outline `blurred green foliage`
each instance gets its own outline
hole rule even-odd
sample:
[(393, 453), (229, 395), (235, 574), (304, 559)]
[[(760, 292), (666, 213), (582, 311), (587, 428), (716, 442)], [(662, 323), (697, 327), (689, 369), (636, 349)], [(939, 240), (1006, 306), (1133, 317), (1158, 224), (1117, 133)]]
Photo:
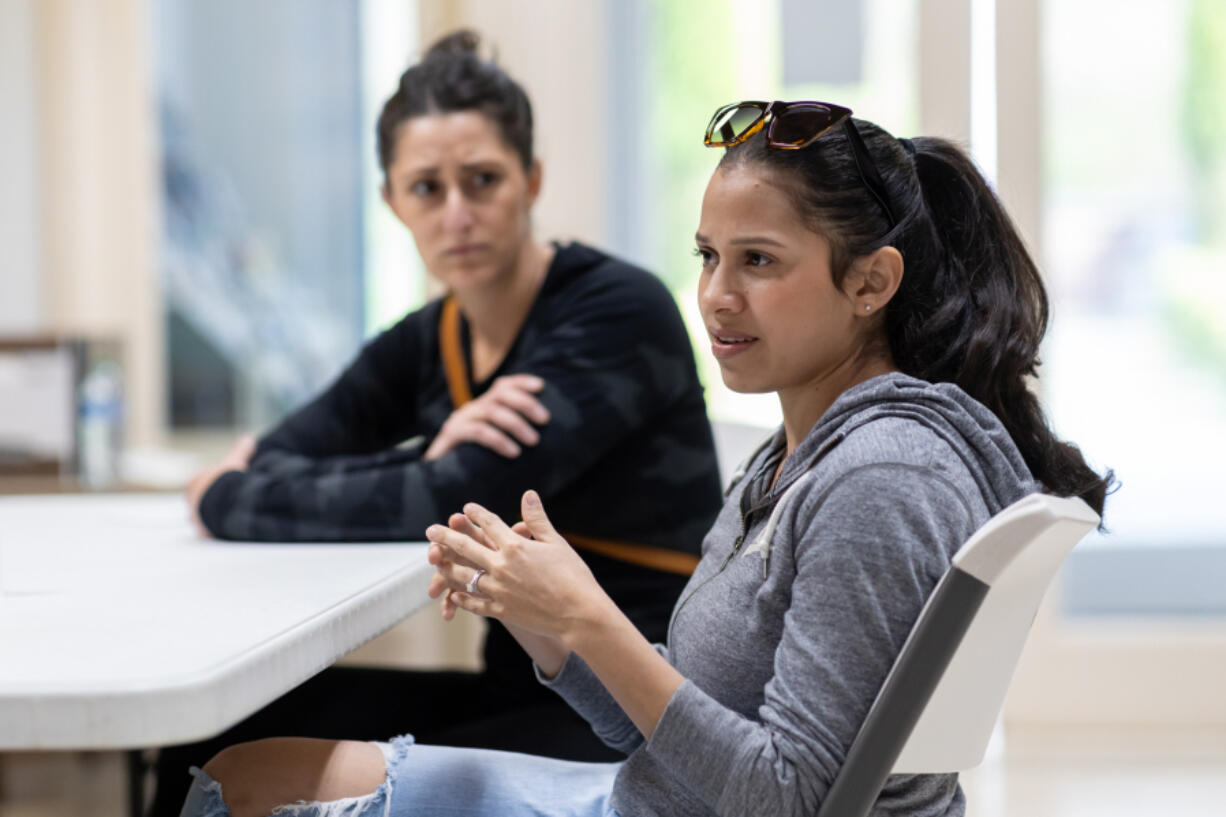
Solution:
[(703, 148), (702, 133), (715, 108), (727, 102), (728, 89), (736, 87), (737, 49), (761, 45), (737, 42), (728, 0), (672, 0), (651, 5), (655, 63), (651, 75), (657, 84), (650, 95), (647, 125), (629, 133), (630, 138), (641, 138), (655, 142), (660, 182), (657, 189), (663, 191), (668, 199), (659, 211), (658, 231), (661, 266), (657, 271), (673, 290), (689, 288), (697, 277), (699, 263), (692, 257), (693, 236), (698, 224), (701, 200), (709, 176), (722, 152)]
[(1226, 3), (1221, 0), (1191, 0), (1187, 20), (1186, 70), (1183, 88), (1181, 128), (1190, 158), (1197, 172), (1199, 226), (1202, 238), (1209, 242), (1226, 241), (1226, 162)]

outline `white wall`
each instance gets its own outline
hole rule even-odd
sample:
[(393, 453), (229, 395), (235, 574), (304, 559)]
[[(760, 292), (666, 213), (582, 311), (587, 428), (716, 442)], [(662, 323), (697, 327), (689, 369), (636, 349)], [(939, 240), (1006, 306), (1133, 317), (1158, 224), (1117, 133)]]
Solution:
[(0, 131), (0, 222), (0, 335), (26, 333), (43, 329), (46, 316), (40, 279), (39, 184), (38, 173), (36, 85), (34, 42), (34, 0), (3, 0), (0, 4), (0, 119), (4, 124)]

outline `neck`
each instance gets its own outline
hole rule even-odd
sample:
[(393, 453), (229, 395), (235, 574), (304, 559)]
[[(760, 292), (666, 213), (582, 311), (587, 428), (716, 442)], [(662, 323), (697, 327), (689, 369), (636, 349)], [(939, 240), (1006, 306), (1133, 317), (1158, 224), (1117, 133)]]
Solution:
[(844, 361), (833, 369), (802, 385), (780, 390), (778, 394), (782, 410), (786, 442), (786, 454), (790, 455), (840, 395), (851, 388), (874, 377), (898, 370), (890, 356), (862, 359), (858, 355)]
[(514, 262), (514, 269), (505, 274), (496, 276), (489, 284), (478, 289), (455, 293), (455, 297), (468, 323), (473, 342), (492, 349), (507, 349), (518, 333), (544, 279), (546, 271), (554, 255), (554, 247), (527, 240)]

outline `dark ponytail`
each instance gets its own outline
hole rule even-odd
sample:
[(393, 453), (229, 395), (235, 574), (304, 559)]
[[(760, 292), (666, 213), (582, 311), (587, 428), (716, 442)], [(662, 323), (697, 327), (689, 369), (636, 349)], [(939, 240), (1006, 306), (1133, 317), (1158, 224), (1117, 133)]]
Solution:
[(478, 56), (479, 36), (474, 31), (462, 29), (440, 39), (429, 48), (419, 63), (408, 68), (401, 77), (398, 89), (385, 103), (376, 127), (377, 153), (381, 168), (385, 174), (394, 160), (397, 134), (401, 125), (408, 119), (427, 114), (477, 111), (488, 117), (497, 127), (504, 140), (519, 156), (526, 171), (533, 163), (533, 119), (530, 101), (522, 87), (497, 65)]
[(837, 128), (800, 151), (768, 149), (761, 134), (727, 151), (720, 165), (753, 161), (781, 172), (777, 177), (832, 247), (832, 270), (839, 285), (854, 259), (888, 244), (899, 249), (906, 268), (899, 289), (884, 311), (882, 330), (895, 364), (905, 373), (932, 382), (953, 382), (995, 413), (1016, 444), (1033, 475), (1051, 494), (1081, 497), (1101, 515), (1112, 474), (1100, 476), (1087, 463), (1077, 447), (1055, 437), (1028, 380), (1037, 375), (1039, 346), (1048, 323), (1049, 303), (1039, 272), (1002, 204), (968, 156), (954, 144), (941, 138), (915, 138), (905, 150), (899, 141), (869, 121), (854, 121), (878, 169), (899, 223), (892, 228), (882, 207), (872, 198), (860, 177), (845, 134)]

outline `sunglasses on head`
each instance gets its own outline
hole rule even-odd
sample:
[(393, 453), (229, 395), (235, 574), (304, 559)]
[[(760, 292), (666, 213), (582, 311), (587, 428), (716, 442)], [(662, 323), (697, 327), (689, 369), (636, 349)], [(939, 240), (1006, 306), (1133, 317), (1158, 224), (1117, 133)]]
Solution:
[(706, 129), (704, 144), (709, 147), (731, 147), (741, 144), (765, 128), (765, 137), (768, 148), (794, 150), (806, 147), (840, 124), (852, 148), (853, 158), (864, 186), (881, 207), (892, 229), (898, 223), (889, 205), (884, 183), (868, 150), (851, 118), (852, 111), (848, 108), (823, 102), (811, 101), (782, 102), (745, 101), (724, 105), (716, 111)]

